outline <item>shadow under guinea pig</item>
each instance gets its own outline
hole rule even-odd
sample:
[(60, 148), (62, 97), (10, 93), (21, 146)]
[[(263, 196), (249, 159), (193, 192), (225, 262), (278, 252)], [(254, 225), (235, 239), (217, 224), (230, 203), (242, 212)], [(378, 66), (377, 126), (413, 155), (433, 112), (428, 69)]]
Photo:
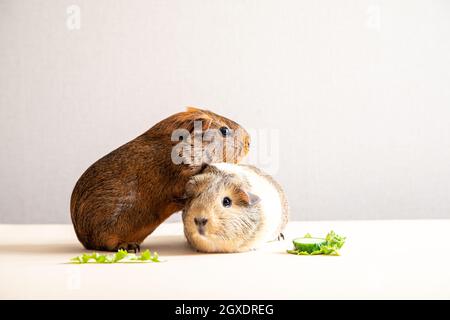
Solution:
[(46, 244), (32, 244), (26, 243), (24, 244), (14, 244), (0, 245), (0, 254), (14, 255), (15, 254), (57, 254), (68, 253), (76, 255), (87, 250), (77, 244), (56, 244), (52, 243)]
[(168, 235), (166, 236), (150, 236), (141, 246), (141, 251), (148, 249), (153, 252), (156, 250), (161, 257), (168, 256), (177, 256), (194, 255), (199, 254), (191, 249), (188, 243), (183, 235)]
[[(36, 255), (70, 254), (74, 256), (89, 252), (104, 252), (97, 250), (87, 250), (78, 243), (68, 244), (42, 243), (38, 244), (24, 243), (18, 243), (14, 244), (0, 245), (0, 254), (9, 255), (28, 255), (26, 254)], [(141, 253), (147, 249), (153, 252), (157, 251), (160, 256), (175, 256), (194, 255), (199, 254), (192, 250), (183, 235), (173, 236), (159, 236), (149, 237), (141, 246)]]

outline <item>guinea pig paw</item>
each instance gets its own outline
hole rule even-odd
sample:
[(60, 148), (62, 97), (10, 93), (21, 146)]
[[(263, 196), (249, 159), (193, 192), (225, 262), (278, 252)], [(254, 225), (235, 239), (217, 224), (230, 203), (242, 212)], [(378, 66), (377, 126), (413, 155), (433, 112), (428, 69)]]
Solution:
[(129, 243), (123, 243), (118, 246), (118, 249), (126, 250), (128, 252), (132, 252), (136, 253), (140, 252), (140, 244), (135, 242), (131, 242)]
[(285, 240), (285, 237), (283, 233), (280, 233), (277, 238), (278, 241)]

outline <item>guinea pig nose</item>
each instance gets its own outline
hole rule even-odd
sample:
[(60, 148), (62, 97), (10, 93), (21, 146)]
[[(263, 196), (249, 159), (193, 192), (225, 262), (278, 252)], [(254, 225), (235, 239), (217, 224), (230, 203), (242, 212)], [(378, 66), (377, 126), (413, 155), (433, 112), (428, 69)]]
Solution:
[(199, 218), (195, 217), (194, 219), (194, 223), (198, 226), (202, 226), (207, 225), (205, 224), (209, 221), (207, 220), (209, 219), (201, 217)]

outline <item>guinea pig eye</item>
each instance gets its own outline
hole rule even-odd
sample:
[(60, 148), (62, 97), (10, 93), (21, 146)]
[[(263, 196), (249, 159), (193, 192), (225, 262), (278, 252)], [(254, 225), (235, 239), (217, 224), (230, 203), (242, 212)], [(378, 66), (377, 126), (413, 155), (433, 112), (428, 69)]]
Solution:
[(219, 129), (222, 135), (223, 136), (225, 137), (230, 135), (230, 130), (229, 128), (224, 126), (225, 127), (222, 127)]
[(226, 208), (227, 208), (231, 207), (232, 203), (232, 200), (228, 197), (224, 197), (222, 201), (223, 206)]

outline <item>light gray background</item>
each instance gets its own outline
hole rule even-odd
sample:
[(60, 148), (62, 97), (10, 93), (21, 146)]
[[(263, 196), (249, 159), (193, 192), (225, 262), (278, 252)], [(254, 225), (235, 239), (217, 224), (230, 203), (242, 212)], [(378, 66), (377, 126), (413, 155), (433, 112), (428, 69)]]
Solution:
[[(236, 120), (249, 129), (278, 131), (279, 149), (269, 160), (279, 165), (275, 175), (287, 191), (294, 219), (450, 218), (450, 1), (274, 1), (200, 0), (188, 1), (44, 1), (0, 0), (0, 115), (1, 119), (0, 184), (0, 223), (69, 223), (69, 198), (76, 180), (93, 161), (146, 130), (158, 121), (188, 105), (203, 106)], [(68, 30), (66, 8), (73, 3), (81, 8), (81, 29)]]

